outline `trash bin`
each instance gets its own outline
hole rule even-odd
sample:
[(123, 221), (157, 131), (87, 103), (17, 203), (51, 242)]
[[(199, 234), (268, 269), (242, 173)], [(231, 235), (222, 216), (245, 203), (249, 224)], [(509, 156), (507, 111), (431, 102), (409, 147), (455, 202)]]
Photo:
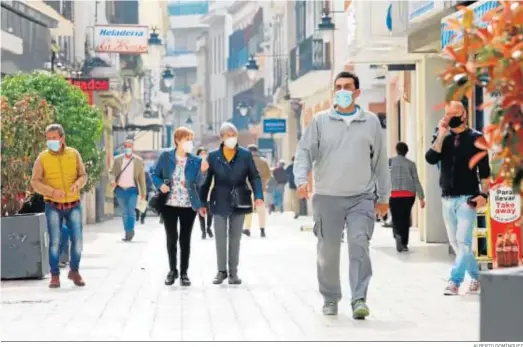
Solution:
[(481, 287), (480, 302), (480, 342), (519, 342), (523, 341), (523, 325), (522, 321), (523, 305), (522, 295), (523, 291), (523, 267), (499, 269), (481, 273), (480, 278)]

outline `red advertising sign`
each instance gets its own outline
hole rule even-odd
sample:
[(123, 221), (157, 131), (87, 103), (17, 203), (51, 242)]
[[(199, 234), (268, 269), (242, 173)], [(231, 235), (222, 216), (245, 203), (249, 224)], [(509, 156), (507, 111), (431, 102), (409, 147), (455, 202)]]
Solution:
[(88, 99), (89, 105), (93, 105), (93, 91), (108, 91), (110, 86), (109, 79), (105, 78), (68, 78), (67, 81), (73, 85), (79, 88), (87, 95)]
[(68, 82), (78, 87), (83, 91), (108, 91), (110, 86), (109, 79), (105, 78), (68, 78)]
[(521, 216), (521, 205), (520, 196), (513, 193), (512, 188), (502, 183), (491, 187), (489, 199), (490, 225), (490, 238), (492, 253), (493, 265), (497, 268), (516, 267), (523, 264), (522, 256), (523, 256), (521, 227), (517, 223)]

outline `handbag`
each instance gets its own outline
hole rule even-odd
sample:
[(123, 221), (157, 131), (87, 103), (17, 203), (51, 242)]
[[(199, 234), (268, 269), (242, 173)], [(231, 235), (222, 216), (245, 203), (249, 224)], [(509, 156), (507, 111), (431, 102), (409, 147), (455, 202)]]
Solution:
[[(155, 192), (151, 194), (148, 201), (148, 205), (149, 209), (156, 213), (156, 214), (161, 215), (161, 213), (169, 195), (170, 191), (166, 193), (162, 193), (160, 190), (156, 190)], [(167, 169), (167, 165), (164, 165), (162, 169), (162, 176), (167, 178), (168, 174)], [(164, 179), (164, 182), (170, 189), (172, 184), (170, 179)]]
[(231, 203), (233, 208), (242, 209), (253, 209), (252, 194), (251, 190), (245, 185), (237, 187), (233, 187), (231, 194)]

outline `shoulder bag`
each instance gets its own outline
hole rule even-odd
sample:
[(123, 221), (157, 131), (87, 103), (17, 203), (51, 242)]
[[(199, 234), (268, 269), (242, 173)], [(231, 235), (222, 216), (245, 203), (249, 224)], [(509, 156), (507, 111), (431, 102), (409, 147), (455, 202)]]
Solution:
[(116, 177), (115, 179), (115, 183), (116, 183), (114, 190), (118, 186), (118, 182), (121, 176), (133, 161), (134, 159), (134, 155), (125, 166)]
[[(158, 188), (151, 196), (148, 201), (148, 208), (157, 214), (160, 215), (167, 201), (170, 191), (166, 193), (161, 192)], [(168, 175), (167, 168), (167, 164), (164, 164), (162, 168), (162, 177), (164, 178), (164, 182), (171, 190), (172, 186), (172, 179), (165, 179)]]

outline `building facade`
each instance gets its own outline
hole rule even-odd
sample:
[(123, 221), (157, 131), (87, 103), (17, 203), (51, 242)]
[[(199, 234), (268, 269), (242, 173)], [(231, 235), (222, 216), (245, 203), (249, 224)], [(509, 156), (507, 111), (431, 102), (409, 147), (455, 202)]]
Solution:
[(199, 103), (197, 96), (191, 93), (191, 87), (197, 83), (197, 58), (196, 54), (198, 38), (206, 31), (206, 25), (200, 21), (209, 11), (209, 1), (175, 1), (167, 3), (167, 8), (169, 20), (169, 27), (166, 39), (165, 56), (162, 60), (162, 66), (169, 67), (175, 75), (174, 84), (171, 88), (170, 93), (171, 111), (172, 117), (165, 126), (170, 131), (179, 126), (186, 126), (195, 131), (196, 142), (201, 141), (203, 125), (197, 115), (197, 110)]
[(51, 59), (51, 30), (58, 27), (58, 21), (54, 18), (43, 12), (34, 8), (28, 3), (20, 1), (1, 1), (1, 54), (2, 58), (1, 71), (2, 75), (6, 74), (10, 75), (20, 71), (25, 72), (44, 69)]

